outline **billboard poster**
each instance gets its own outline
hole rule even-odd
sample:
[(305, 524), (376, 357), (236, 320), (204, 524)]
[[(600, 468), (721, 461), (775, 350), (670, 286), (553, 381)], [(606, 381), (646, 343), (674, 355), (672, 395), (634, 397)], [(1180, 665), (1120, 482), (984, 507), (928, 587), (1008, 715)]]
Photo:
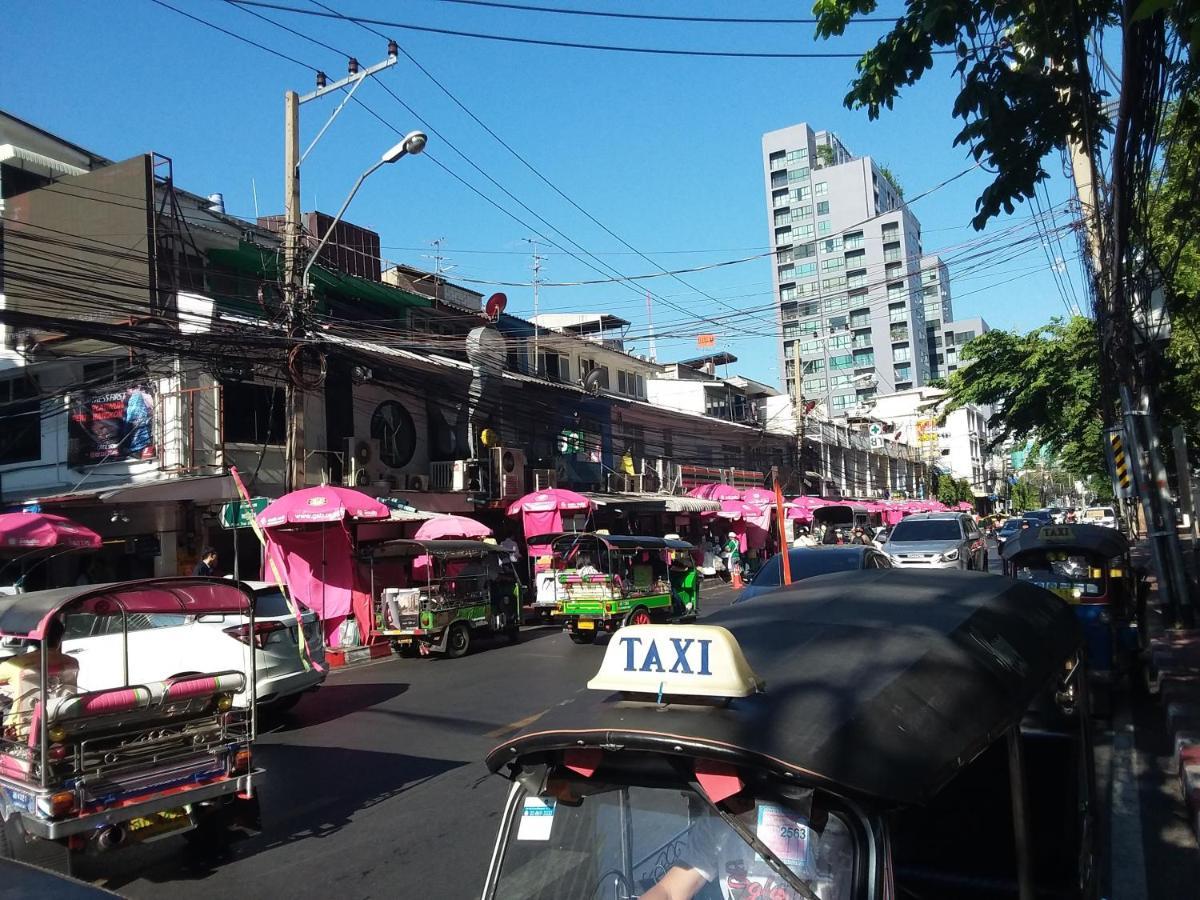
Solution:
[(925, 443), (937, 441), (939, 436), (936, 420), (927, 418), (918, 420), (916, 424), (917, 441), (920, 443)]
[(75, 467), (115, 461), (154, 459), (157, 454), (154, 426), (154, 396), (150, 386), (139, 384), (128, 387), (79, 395), (72, 398), (69, 420), (69, 439), (68, 464)]

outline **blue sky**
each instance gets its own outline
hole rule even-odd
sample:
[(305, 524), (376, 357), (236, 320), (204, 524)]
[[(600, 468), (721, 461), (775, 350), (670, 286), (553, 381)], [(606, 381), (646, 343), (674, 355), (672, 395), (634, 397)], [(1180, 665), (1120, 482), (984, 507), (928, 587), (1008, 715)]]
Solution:
[[(579, 212), (484, 131), (404, 56), (379, 78), (433, 128), (427, 156), (406, 159), (369, 179), (346, 217), (381, 233), (385, 257), (432, 268), (432, 240), (441, 237), (451, 277), (489, 282), (529, 282), (532, 227), (581, 256), (562, 234), (599, 258), (600, 273), (542, 241), (544, 281), (569, 282), (694, 267), (762, 254), (769, 243), (760, 156), (761, 133), (801, 121), (837, 131), (852, 152), (872, 155), (896, 174), (912, 198), (971, 165), (965, 149), (951, 146), (960, 124), (949, 115), (957, 86), (948, 65), (940, 65), (876, 122), (841, 105), (853, 69), (853, 59), (745, 60), (647, 56), (496, 43), (379, 26), (541, 174), (597, 220), (655, 262), (643, 260)], [(77, 0), (12, 0), (6, 7), (5, 53), (0, 56), (0, 107), (113, 159), (153, 150), (173, 158), (177, 183), (197, 193), (223, 192), (229, 212), (246, 216), (282, 209), (282, 92), (312, 89), (313, 74), (146, 0), (87, 3)], [(716, 332), (719, 347), (740, 356), (736, 371), (777, 384), (769, 260), (760, 258), (682, 277), (541, 290), (541, 311), (611, 311), (632, 321), (631, 335), (646, 335), (646, 289), (652, 290), (659, 359), (695, 356), (697, 331)], [(396, 3), (329, 0), (340, 12), (433, 27), (571, 41), (675, 48), (807, 52), (862, 51), (885, 26), (855, 25), (838, 41), (814, 42), (810, 25), (738, 26), (605, 20), (481, 8), (431, 0)], [(951, 268), (957, 318), (982, 314), (994, 327), (1029, 329), (1066, 309), (1043, 246), (1037, 239), (981, 264), (964, 244), (980, 238), (967, 224), (988, 175), (978, 169), (914, 204), (928, 253), (946, 247), (962, 261)], [(302, 174), (303, 207), (336, 211), (352, 183), (402, 132), (425, 126), (378, 85), (367, 83), (357, 94), (390, 128), (357, 104), (349, 104), (306, 162)], [(340, 77), (346, 60), (220, 0), (167, 0), (176, 7)], [(557, 0), (540, 5), (691, 15), (802, 16), (805, 4), (759, 0), (734, 6), (711, 2), (602, 3), (598, 0)], [(346, 22), (258, 10), (367, 64), (385, 58), (386, 41)], [(1010, 242), (1033, 210), (1026, 206), (988, 229), (991, 250)], [(1059, 161), (1051, 159), (1044, 206), (1060, 206), (1071, 194)], [(337, 103), (332, 98), (302, 107), (305, 146)], [(512, 313), (532, 313), (529, 287), (505, 287)], [(523, 220), (520, 224), (448, 174), (434, 159)], [(1050, 255), (1075, 258), (1077, 245), (1070, 235)], [(1079, 268), (1071, 263), (1075, 297), (1084, 302)], [(530, 213), (484, 178), (471, 162), (508, 190)], [(695, 319), (723, 315), (721, 323), (704, 328)], [(290, 0), (290, 5), (318, 10), (309, 0)]]

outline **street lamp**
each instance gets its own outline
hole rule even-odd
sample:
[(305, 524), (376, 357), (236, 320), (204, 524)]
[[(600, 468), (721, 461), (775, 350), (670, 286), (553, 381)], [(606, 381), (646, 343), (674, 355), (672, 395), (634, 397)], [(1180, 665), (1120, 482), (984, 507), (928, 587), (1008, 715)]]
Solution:
[(412, 131), (399, 142), (382, 155), (380, 159), (360, 175), (323, 237), (309, 259), (303, 271), (301, 282), (307, 290), (309, 284), (308, 277), (311, 268), (330, 239), (333, 233), (359, 189), (366, 179), (381, 167), (398, 161), (406, 155), (417, 155), (423, 151), (427, 142), (427, 135), (420, 131)]

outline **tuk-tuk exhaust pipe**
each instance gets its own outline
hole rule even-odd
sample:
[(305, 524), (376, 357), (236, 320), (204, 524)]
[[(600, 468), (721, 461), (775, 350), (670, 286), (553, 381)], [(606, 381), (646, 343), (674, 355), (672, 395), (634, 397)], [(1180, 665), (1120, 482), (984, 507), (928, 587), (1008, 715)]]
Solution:
[(120, 846), (125, 842), (127, 835), (125, 828), (120, 825), (111, 825), (102, 829), (97, 836), (97, 845), (101, 851), (108, 851), (113, 850)]

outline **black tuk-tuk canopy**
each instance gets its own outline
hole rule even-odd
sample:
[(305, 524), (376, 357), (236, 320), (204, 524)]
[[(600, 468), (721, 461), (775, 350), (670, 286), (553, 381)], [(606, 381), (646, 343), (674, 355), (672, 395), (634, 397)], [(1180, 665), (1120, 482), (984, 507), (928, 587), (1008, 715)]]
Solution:
[(0, 597), (0, 635), (41, 640), (44, 627), (51, 617), (71, 605), (72, 611), (100, 615), (116, 615), (138, 613), (200, 615), (250, 612), (254, 603), (252, 590), (240, 582), (227, 579), (195, 577), (178, 577), (60, 588)]
[(765, 691), (718, 706), (621, 702), (619, 694), (580, 696), (488, 754), (488, 767), (495, 773), (517, 758), (536, 763), (553, 753), (579, 747), (622, 748), (713, 759), (756, 768), (886, 805), (922, 803), (937, 793), (954, 774), (1021, 719), (1038, 693), (1057, 678), (1080, 644), (1080, 632), (1072, 609), (1057, 597), (1030, 584), (978, 573), (867, 570), (815, 577), (717, 612), (703, 621), (730, 629), (754, 672), (765, 681)]
[(1126, 537), (1116, 529), (1096, 525), (1072, 524), (1068, 525), (1052, 525), (1020, 531), (1006, 542), (1002, 551), (1003, 559), (1010, 561), (1026, 553), (1050, 550), (1082, 553), (1101, 558), (1106, 561), (1129, 553), (1130, 545)]
[(415, 557), (426, 555), (433, 557), (455, 559), (473, 558), (477, 559), (492, 555), (508, 556), (511, 552), (496, 545), (477, 540), (422, 540), (396, 539), (366, 545), (360, 552), (360, 557), (375, 558)]
[(529, 546), (541, 546), (550, 545), (562, 538), (594, 538), (605, 543), (612, 549), (633, 551), (647, 549), (694, 550), (692, 543), (678, 539), (648, 536), (599, 534), (594, 532), (559, 532), (527, 537), (526, 541)]

